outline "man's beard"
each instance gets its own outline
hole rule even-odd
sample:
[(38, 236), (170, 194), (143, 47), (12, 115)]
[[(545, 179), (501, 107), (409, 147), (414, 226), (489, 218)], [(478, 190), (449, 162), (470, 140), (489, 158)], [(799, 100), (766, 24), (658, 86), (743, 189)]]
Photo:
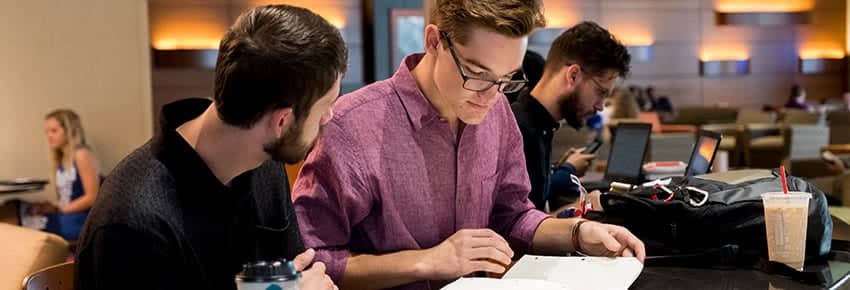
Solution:
[(263, 146), (264, 151), (270, 155), (273, 160), (280, 161), (290, 164), (294, 164), (303, 161), (307, 154), (313, 146), (315, 142), (315, 140), (308, 143), (301, 143), (301, 136), (304, 130), (304, 120), (297, 122), (286, 131), (281, 137), (274, 141), (268, 143)]
[(563, 98), (559, 105), (562, 118), (564, 118), (568, 125), (572, 127), (577, 130), (583, 128), (585, 116), (579, 116), (578, 110), (579, 102), (578, 90), (577, 90), (569, 95)]

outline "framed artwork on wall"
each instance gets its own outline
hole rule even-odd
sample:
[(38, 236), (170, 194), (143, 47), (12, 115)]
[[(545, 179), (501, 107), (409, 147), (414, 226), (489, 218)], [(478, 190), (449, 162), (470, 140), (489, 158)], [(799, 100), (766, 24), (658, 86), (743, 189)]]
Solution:
[(367, 83), (388, 78), (394, 73), (403, 57), (410, 53), (424, 50), (423, 40), (424, 20), (423, 5), (422, 0), (363, 0), (364, 42), (365, 57), (364, 62), (366, 66), (364, 77)]
[(422, 9), (393, 9), (391, 12), (391, 23), (390, 28), (392, 36), (390, 46), (392, 50), (390, 71), (395, 71), (399, 66), (402, 60), (407, 54), (424, 51), (424, 32), (425, 20)]

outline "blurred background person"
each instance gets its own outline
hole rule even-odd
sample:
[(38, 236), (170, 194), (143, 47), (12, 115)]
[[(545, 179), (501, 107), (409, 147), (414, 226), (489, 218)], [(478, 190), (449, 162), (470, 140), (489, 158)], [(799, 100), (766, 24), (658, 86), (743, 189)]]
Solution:
[(842, 97), (842, 103), (841, 108), (838, 109), (841, 111), (850, 111), (850, 92), (845, 92)]
[(505, 93), (506, 96), (511, 104), (515, 102), (521, 94), (526, 93), (532, 89), (540, 80), (544, 71), (545, 61), (544, 57), (535, 51), (530, 50), (526, 50), (523, 60), (522, 67), (522, 73), (514, 74), (512, 80), (522, 80), (524, 75), (527, 79), (527, 84), (521, 91), (510, 93)]
[(658, 99), (655, 94), (655, 89), (653, 86), (649, 86), (645, 88), (645, 93), (644, 97), (645, 103), (643, 106), (643, 111), (656, 111), (657, 99)]
[(638, 101), (638, 97), (634, 95), (635, 93), (639, 94), (639, 91), (632, 90), (630, 86), (629, 92), (620, 89), (616, 90), (610, 101), (610, 106), (608, 109), (610, 113), (607, 118), (614, 119), (637, 119), (641, 111), (642, 110)]
[(55, 172), (56, 192), (58, 196), (58, 203), (44, 203), (32, 204), (22, 207), (25, 217), (25, 226), (41, 229), (58, 235), (69, 241), (77, 240), (88, 213), (96, 198), (99, 187), (98, 163), (92, 151), (86, 142), (84, 131), (79, 116), (73, 111), (66, 109), (61, 109), (48, 113), (45, 118), (45, 131)]
[(805, 89), (801, 85), (795, 84), (791, 87), (789, 99), (785, 105), (785, 109), (790, 109), (807, 111), (811, 111), (813, 110), (812, 106), (806, 103), (806, 97), (807, 97)]

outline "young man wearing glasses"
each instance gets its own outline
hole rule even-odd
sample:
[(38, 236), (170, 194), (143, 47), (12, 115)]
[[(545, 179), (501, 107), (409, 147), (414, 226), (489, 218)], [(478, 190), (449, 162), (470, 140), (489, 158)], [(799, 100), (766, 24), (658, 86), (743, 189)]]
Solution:
[(522, 139), (504, 93), (521, 89), (525, 81), (510, 81), (519, 72), (529, 33), (544, 25), (541, 1), (517, 0), (488, 1), (438, 0), (425, 31), (425, 53), (408, 55), (393, 77), (370, 85), (340, 99), (334, 107), (335, 113), (304, 165), (294, 188), (295, 207), (305, 245), (317, 249), (317, 260), (326, 262), (330, 276), (344, 289), (437, 289), (447, 281), (476, 272), (503, 273), (512, 260), (527, 252), (560, 255), (575, 251), (595, 255), (644, 257), (643, 244), (624, 228), (573, 219), (549, 219), (528, 200), (529, 184), (522, 151)]
[(578, 185), (568, 181), (570, 175), (582, 175), (595, 155), (583, 153), (583, 149), (572, 150), (567, 152), (556, 169), (559, 176), (566, 175), (565, 182), (560, 182), (569, 185), (558, 188), (551, 187), (556, 183), (549, 183), (553, 173), (551, 157), (553, 135), (559, 127), (559, 120), (565, 120), (568, 125), (579, 130), (587, 119), (602, 109), (604, 99), (611, 95), (618, 80), (626, 76), (630, 69), (630, 56), (627, 49), (606, 30), (593, 22), (583, 22), (567, 30), (557, 37), (551, 46), (541, 82), (530, 91), (519, 96), (517, 102), (512, 105), (523, 138), (525, 155), (532, 188), (529, 196), (538, 209), (543, 209), (548, 200), (550, 209), (554, 210), (564, 206), (579, 195)]

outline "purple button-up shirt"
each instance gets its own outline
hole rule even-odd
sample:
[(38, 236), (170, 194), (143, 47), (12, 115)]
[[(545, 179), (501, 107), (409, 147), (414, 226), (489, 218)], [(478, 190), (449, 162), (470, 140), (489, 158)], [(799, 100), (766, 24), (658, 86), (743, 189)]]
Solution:
[[(506, 98), (501, 97), (479, 125), (466, 125), (459, 138), (421, 92), (411, 72), (424, 55), (408, 55), (392, 78), (374, 83), (340, 98), (334, 107), (334, 116), (325, 128), (315, 147), (303, 165), (292, 194), (301, 232), (306, 246), (318, 250), (317, 259), (327, 264), (330, 277), (340, 283), (350, 253), (382, 254), (435, 247), (460, 229), (490, 228), (507, 239), (517, 256), (529, 250), (536, 228), (548, 215), (536, 210), (528, 198), (530, 186), (525, 164), (520, 133)], [(425, 281), (398, 287), (402, 289), (431, 289), (429, 283)]]

